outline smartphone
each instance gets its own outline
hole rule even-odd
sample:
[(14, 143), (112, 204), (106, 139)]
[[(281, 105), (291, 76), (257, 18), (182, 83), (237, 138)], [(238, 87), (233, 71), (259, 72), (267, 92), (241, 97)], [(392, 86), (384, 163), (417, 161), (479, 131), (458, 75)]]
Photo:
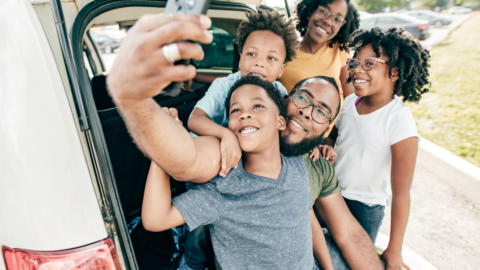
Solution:
[[(165, 10), (165, 14), (206, 14), (210, 1), (211, 0), (168, 0), (166, 6)], [(181, 86), (183, 82), (173, 82), (163, 90), (160, 94), (169, 96), (174, 97), (178, 96), (181, 91)], [(182, 65), (189, 65), (191, 60), (180, 60), (173, 63), (176, 65), (184, 64)]]

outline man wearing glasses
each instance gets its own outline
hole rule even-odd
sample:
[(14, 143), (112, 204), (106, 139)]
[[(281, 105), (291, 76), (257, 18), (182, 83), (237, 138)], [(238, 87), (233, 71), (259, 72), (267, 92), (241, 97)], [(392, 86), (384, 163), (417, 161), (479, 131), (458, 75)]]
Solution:
[[(211, 22), (207, 17), (198, 16), (180, 15), (167, 18), (160, 15), (149, 15), (141, 18), (123, 41), (122, 48), (108, 77), (108, 89), (130, 132), (140, 149), (175, 179), (186, 181), (205, 182), (216, 176), (219, 172), (220, 154), (219, 140), (211, 136), (199, 137), (192, 141), (186, 129), (175, 120), (176, 111), (160, 107), (152, 98), (173, 80), (182, 81), (192, 78), (195, 74), (195, 69), (187, 66), (173, 66), (167, 57), (162, 55), (162, 48), (176, 40), (188, 39), (205, 43), (211, 42), (212, 37), (203, 29), (209, 29)], [(351, 269), (383, 269), (369, 237), (349, 211), (338, 189), (338, 183), (330, 163), (322, 159), (312, 162), (307, 156), (310, 177), (317, 186), (312, 188), (315, 200), (315, 208), (327, 227), (336, 245), (328, 238), (333, 260), (341, 260), (340, 264), (344, 264), (343, 257)], [(287, 128), (281, 134), (284, 154), (297, 155), (304, 154), (317, 145), (324, 132), (329, 129), (330, 122), (337, 116), (340, 104), (339, 92), (334, 79), (326, 77), (314, 77), (303, 81), (296, 85), (287, 100)], [(189, 44), (181, 44), (190, 48), (179, 47), (179, 58), (188, 58), (201, 59), (203, 55), (200, 47)], [(155, 35), (150, 35), (151, 29), (166, 28)], [(150, 46), (138, 46), (136, 40), (141, 40)], [(178, 30), (172, 33), (167, 32), (173, 28)], [(334, 257), (339, 251), (343, 256)]]

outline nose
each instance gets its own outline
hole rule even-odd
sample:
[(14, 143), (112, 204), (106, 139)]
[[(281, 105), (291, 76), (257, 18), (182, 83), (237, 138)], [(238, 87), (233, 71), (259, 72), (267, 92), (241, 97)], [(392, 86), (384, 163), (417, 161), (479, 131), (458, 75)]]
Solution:
[(301, 109), (299, 109), (299, 112), (301, 116), (309, 120), (311, 119), (312, 111), (313, 107), (314, 106), (310, 105), (308, 107)]
[(353, 72), (358, 73), (363, 72), (364, 70), (362, 66), (361, 62), (357, 64), (356, 63), (355, 69), (354, 67)]
[(252, 118), (252, 114), (248, 111), (245, 111), (238, 117), (242, 120), (250, 119)]
[(332, 25), (333, 15), (331, 15), (327, 18), (322, 20), (324, 21), (324, 22), (328, 24), (328, 26), (331, 26)]
[(261, 60), (258, 60), (255, 64), (256, 67), (259, 67), (264, 68), (265, 67), (265, 63)]

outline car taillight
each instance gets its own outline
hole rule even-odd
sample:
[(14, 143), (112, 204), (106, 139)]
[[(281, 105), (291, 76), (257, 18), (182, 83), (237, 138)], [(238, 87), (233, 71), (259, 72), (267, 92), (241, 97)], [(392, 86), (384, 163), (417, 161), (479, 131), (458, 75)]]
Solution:
[(418, 25), (418, 29), (421, 30), (426, 30), (428, 27), (429, 26), (425, 24), (423, 25)]
[(67, 250), (57, 251), (34, 251), (22, 249), (14, 249), (4, 246), (2, 248), (2, 252), (7, 270), (95, 270), (121, 270), (121, 268), (115, 248), (111, 239), (104, 240), (82, 247)]

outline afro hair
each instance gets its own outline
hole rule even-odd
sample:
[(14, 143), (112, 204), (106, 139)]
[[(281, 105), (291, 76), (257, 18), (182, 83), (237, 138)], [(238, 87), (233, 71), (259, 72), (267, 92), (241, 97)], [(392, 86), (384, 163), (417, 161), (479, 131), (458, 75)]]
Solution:
[(268, 30), (281, 37), (284, 41), (286, 53), (285, 63), (293, 60), (296, 56), (296, 52), (298, 48), (299, 44), (293, 21), (287, 19), (277, 11), (260, 10), (257, 12), (248, 12), (246, 15), (248, 19), (241, 22), (237, 30), (236, 41), (240, 55), (243, 51), (243, 47), (249, 35), (255, 31)]
[(276, 105), (279, 111), (279, 115), (286, 119), (287, 112), (286, 107), (285, 100), (282, 96), (279, 90), (272, 84), (253, 76), (245, 76), (233, 84), (227, 96), (225, 103), (227, 114), (230, 115), (230, 105), (231, 97), (235, 90), (239, 88), (244, 85), (255, 85), (260, 87), (264, 89), (270, 98)]
[[(330, 40), (329, 45), (332, 48), (334, 44), (339, 43), (340, 50), (348, 51), (348, 43), (350, 35), (356, 30), (358, 29), (360, 21), (359, 16), (356, 5), (350, 0), (345, 0), (348, 6), (348, 10), (345, 18), (346, 22), (340, 29), (336, 36)], [(296, 27), (300, 33), (302, 37), (305, 35), (308, 29), (308, 25), (309, 19), (313, 13), (317, 10), (319, 6), (324, 6), (324, 8), (336, 0), (301, 0), (298, 4), (294, 12), (295, 17), (297, 22)]]
[[(428, 85), (429, 70), (428, 72), (430, 55), (428, 50), (422, 47), (420, 43), (407, 31), (402, 28), (395, 27), (383, 32), (378, 28), (374, 28), (370, 30), (359, 30), (352, 35), (350, 45), (354, 49), (354, 59), (360, 49), (369, 44), (371, 44), (376, 55), (380, 57), (382, 53), (389, 58), (388, 62), (389, 68), (389, 77), (392, 77), (392, 68), (398, 68), (398, 79), (395, 84), (393, 94), (400, 97), (403, 97), (403, 101), (418, 102), (423, 94), (430, 90), (423, 86)], [(347, 82), (352, 81), (349, 76)]]

